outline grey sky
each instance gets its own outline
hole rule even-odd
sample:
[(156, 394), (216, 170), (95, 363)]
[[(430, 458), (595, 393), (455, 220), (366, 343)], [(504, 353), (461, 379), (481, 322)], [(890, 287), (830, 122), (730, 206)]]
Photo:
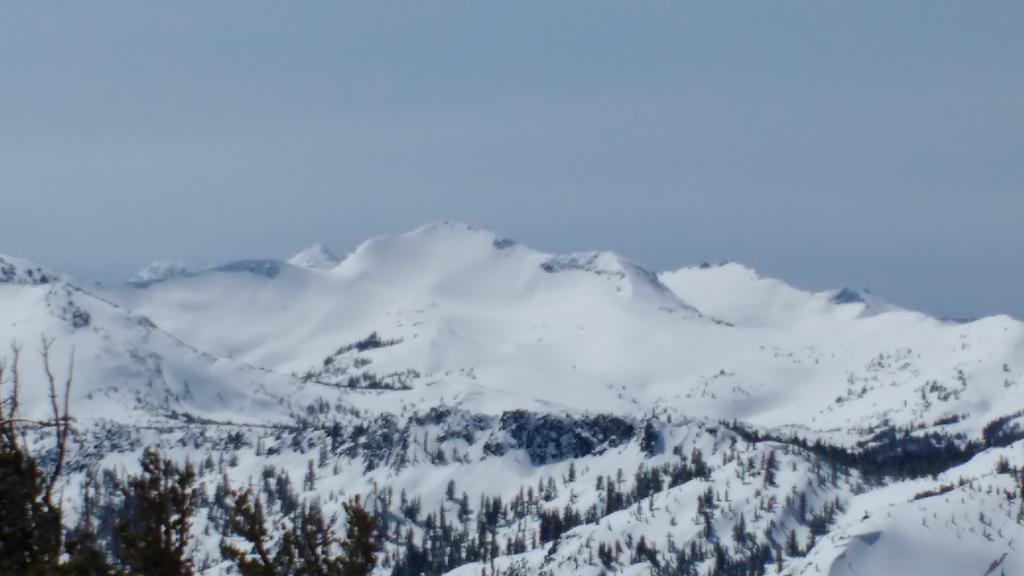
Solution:
[(319, 239), (342, 253), (366, 237), (444, 218), (468, 221), (548, 251), (613, 249), (656, 269), (732, 258), (805, 288), (865, 286), (898, 303), (943, 315), (963, 316), (1007, 312), (1024, 318), (1024, 2), (918, 2), (374, 2), (11, 2), (0, 5), (0, 252), (18, 254), (87, 279), (123, 279), (154, 258), (218, 261), (254, 256), (283, 257)]

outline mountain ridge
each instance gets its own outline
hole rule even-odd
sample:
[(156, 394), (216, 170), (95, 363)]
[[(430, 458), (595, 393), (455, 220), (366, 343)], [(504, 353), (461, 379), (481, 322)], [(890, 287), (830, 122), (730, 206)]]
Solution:
[[(805, 292), (735, 263), (654, 273), (611, 252), (546, 254), (468, 225), (446, 222), (366, 241), (332, 267), (316, 268), (270, 259), (244, 260), (144, 282), (82, 288), (73, 280), (24, 260), (0, 256), (0, 339), (31, 344), (44, 334), (55, 338), (54, 359), (76, 352), (75, 427), (69, 488), (83, 481), (85, 469), (127, 467), (143, 446), (155, 444), (177, 459), (226, 463), (205, 467), (200, 482), (209, 495), (226, 476), (235, 486), (270, 476), (298, 479), (312, 468), (315, 484), (291, 496), (335, 507), (341, 495), (360, 494), (380, 521), (411, 532), (415, 547), (446, 546), (462, 560), (415, 566), (419, 574), (477, 574), (490, 564), (507, 574), (655, 574), (669, 566), (715, 571), (717, 545), (732, 561), (778, 575), (811, 576), (821, 565), (840, 576), (899, 562), (900, 550), (928, 551), (950, 567), (988, 565), (1006, 551), (1001, 566), (1024, 569), (1024, 558), (1005, 544), (1024, 532), (1011, 518), (1013, 479), (992, 469), (1000, 456), (1024, 464), (1024, 324), (1004, 315), (958, 325), (890, 305), (860, 291)], [(447, 540), (388, 494), (402, 491), (458, 521), (469, 535), (481, 530), (511, 544), (483, 557), (468, 541)], [(929, 549), (913, 530), (924, 518), (951, 550), (966, 529), (990, 535), (954, 558)], [(389, 564), (377, 570), (381, 576), (417, 561), (404, 537), (380, 542)], [(23, 404), (26, 415), (45, 414), (49, 404), (40, 387), (28, 387)], [(493, 518), (484, 513), (493, 497), (512, 504), (529, 487), (533, 504), (513, 504)], [(219, 531), (212, 506), (193, 528), (195, 534)], [(962, 476), (970, 481), (945, 489), (966, 504), (926, 496)], [(616, 559), (595, 554), (594, 543), (628, 550)], [(265, 501), (275, 523), (288, 520), (278, 500)], [(216, 557), (216, 546), (199, 537), (195, 554)], [(445, 494), (451, 481), (468, 494), (466, 504)], [(225, 562), (212, 561), (203, 574), (230, 574)], [(25, 378), (44, 378), (27, 354)], [(701, 554), (683, 559), (668, 542)], [(799, 542), (797, 549), (783, 550), (791, 530)], [(957, 513), (957, 526), (934, 520)]]

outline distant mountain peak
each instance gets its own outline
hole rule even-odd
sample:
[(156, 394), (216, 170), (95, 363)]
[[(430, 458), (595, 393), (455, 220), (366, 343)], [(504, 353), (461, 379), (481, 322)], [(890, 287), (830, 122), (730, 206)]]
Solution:
[(848, 287), (844, 287), (832, 296), (831, 301), (836, 304), (865, 304), (866, 302), (863, 296), (857, 291)]
[(486, 230), (478, 227), (471, 224), (455, 220), (447, 219), (428, 223), (420, 226), (407, 233), (409, 235), (433, 234), (438, 233), (462, 233), (485, 234), (494, 234)]
[(399, 236), (403, 238), (419, 239), (448, 237), (454, 240), (469, 239), (475, 240), (484, 239), (491, 244), (493, 248), (500, 250), (516, 246), (517, 242), (511, 239), (502, 237), (490, 230), (459, 221), (451, 220), (443, 220), (423, 225)]
[(158, 282), (170, 278), (188, 275), (191, 271), (185, 262), (178, 260), (155, 260), (144, 267), (130, 279), (131, 282), (140, 283), (149, 283)]
[(335, 267), (341, 260), (330, 249), (320, 242), (316, 242), (310, 246), (291, 257), (288, 261), (289, 264), (300, 267), (315, 270), (326, 270)]

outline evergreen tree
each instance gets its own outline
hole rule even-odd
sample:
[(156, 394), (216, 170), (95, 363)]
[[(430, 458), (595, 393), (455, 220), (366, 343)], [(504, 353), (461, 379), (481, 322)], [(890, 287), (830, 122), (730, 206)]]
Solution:
[(304, 490), (309, 491), (315, 490), (316, 484), (316, 474), (313, 460), (309, 460), (308, 463), (307, 472), (304, 478), (303, 486)]
[(0, 450), (0, 508), (3, 512), (0, 516), (0, 574), (44, 575), (53, 573), (59, 564), (61, 549), (61, 510), (45, 498), (46, 477), (31, 456), (26, 454), (17, 444), (5, 439)]
[(95, 474), (88, 473), (82, 488), (82, 496), (83, 508), (78, 526), (67, 535), (65, 545), (67, 559), (60, 567), (59, 574), (70, 576), (109, 576), (122, 575), (123, 573), (115, 569), (108, 563), (105, 552), (98, 541), (93, 519), (95, 514)]
[(59, 567), (55, 573), (64, 576), (120, 576), (124, 574), (111, 566), (108, 562), (105, 554), (97, 542), (95, 533), (91, 531), (85, 531), (67, 538), (66, 544), (67, 558)]
[(221, 544), (221, 551), (223, 556), (234, 563), (242, 576), (275, 576), (279, 573), (286, 574), (295, 564), (295, 548), (294, 537), (290, 532), (286, 532), (276, 553), (272, 554), (268, 548), (269, 537), (264, 510), (259, 498), (254, 495), (251, 488), (236, 494), (228, 486), (227, 491), (231, 500), (229, 523), (230, 532), (242, 538), (250, 545), (251, 553), (224, 540)]
[(346, 538), (341, 540), (333, 530), (334, 520), (325, 518), (319, 506), (312, 504), (301, 506), (293, 519), (292, 527), (284, 531), (275, 550), (271, 550), (271, 539), (263, 506), (250, 488), (238, 494), (232, 493), (233, 501), (230, 520), (230, 532), (242, 538), (248, 545), (248, 551), (226, 540), (220, 545), (223, 556), (233, 562), (243, 576), (369, 576), (376, 565), (375, 523), (372, 516), (362, 507), (358, 498), (343, 505), (348, 516)]
[(801, 556), (801, 550), (797, 540), (797, 537), (795, 529), (791, 529), (787, 536), (785, 550), (787, 555), (793, 557)]
[(733, 527), (733, 539), (738, 546), (742, 546), (747, 542), (748, 536), (746, 522), (744, 514), (740, 513), (738, 520)]
[(345, 556), (343, 564), (343, 576), (369, 576), (372, 572), (377, 563), (376, 544), (373, 539), (374, 529), (374, 520), (366, 510), (360, 505), (360, 499), (357, 497), (343, 505), (347, 515), (347, 527), (346, 538), (342, 545)]
[(128, 574), (143, 576), (192, 576), (194, 563), (187, 553), (190, 537), (191, 519), (198, 493), (194, 486), (196, 475), (191, 463), (180, 467), (170, 460), (163, 458), (155, 449), (145, 449), (141, 460), (142, 472), (137, 476), (130, 477), (120, 488), (124, 497), (124, 514), (116, 527), (119, 543), (118, 556)]
[(333, 528), (333, 521), (329, 521), (324, 518), (322, 511), (318, 505), (311, 504), (303, 507), (293, 530), (293, 540), (296, 544), (299, 569), (299, 574), (314, 576), (343, 576), (343, 559), (333, 552), (338, 540)]

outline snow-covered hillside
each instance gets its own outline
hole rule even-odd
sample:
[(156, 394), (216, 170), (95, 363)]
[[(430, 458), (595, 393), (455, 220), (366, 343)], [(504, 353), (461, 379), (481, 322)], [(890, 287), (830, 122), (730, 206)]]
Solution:
[[(143, 445), (156, 444), (175, 457), (204, 463), (201, 480), (212, 495), (226, 475), (234, 485), (263, 482), (269, 511), (285, 516), (280, 489), (337, 509), (345, 495), (362, 494), (383, 525), (381, 573), (633, 574), (748, 573), (789, 574), (1024, 574), (1024, 560), (1012, 543), (1024, 540), (1018, 481), (996, 465), (999, 456), (1018, 468), (1023, 464), (1024, 324), (1006, 315), (953, 324), (895, 306), (865, 291), (806, 292), (733, 263), (656, 273), (612, 253), (547, 254), (467, 225), (447, 222), (369, 240), (340, 260), (319, 243), (288, 260), (247, 260), (190, 272), (181, 266), (156, 266), (129, 284), (87, 289), (65, 276), (17, 258), (0, 256), (0, 341), (22, 342), (26, 380), (43, 381), (31, 353), (42, 335), (55, 339), (53, 357), (61, 362), (75, 349), (75, 483), (89, 467), (129, 467)], [(217, 556), (218, 538), (205, 537), (195, 545), (209, 575), (230, 570)], [(25, 412), (45, 415), (48, 403), (41, 385), (23, 391)], [(222, 528), (213, 509), (193, 526), (196, 534), (211, 534)], [(938, 547), (929, 564), (906, 565), (907, 550), (918, 556)]]
[[(844, 429), (833, 441), (854, 441), (857, 431), (884, 423), (927, 429), (956, 415), (958, 421), (943, 428), (976, 436), (987, 421), (1004, 414), (999, 407), (1024, 402), (1024, 390), (1012, 367), (1021, 365), (1024, 325), (1012, 318), (995, 317), (968, 324), (947, 323), (848, 291), (804, 292), (735, 264), (687, 269), (657, 275), (612, 253), (554, 255), (541, 253), (466, 225), (445, 223), (365, 242), (335, 267), (310, 269), (273, 261), (241, 262), (141, 286), (129, 284), (104, 291), (103, 296), (153, 320), (157, 325), (202, 350), (279, 372), (337, 381), (354, 375), (417, 372), (411, 395), (421, 396), (428, 383), (460, 381), (461, 403), (482, 411), (546, 405), (561, 409), (636, 414), (655, 408), (685, 416), (696, 413), (770, 427), (799, 426), (812, 432)], [(373, 333), (396, 344), (358, 354), (334, 352)]]

